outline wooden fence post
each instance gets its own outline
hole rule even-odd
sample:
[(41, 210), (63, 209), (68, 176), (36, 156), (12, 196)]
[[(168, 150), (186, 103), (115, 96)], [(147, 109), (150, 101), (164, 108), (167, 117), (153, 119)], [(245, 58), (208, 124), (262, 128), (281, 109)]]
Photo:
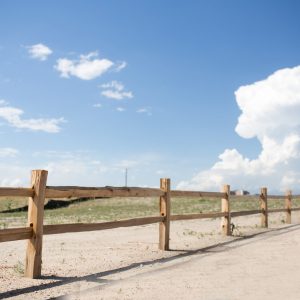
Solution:
[(28, 209), (28, 224), (33, 230), (33, 234), (32, 239), (28, 240), (26, 257), (25, 268), (25, 276), (31, 278), (37, 278), (41, 276), (42, 252), (43, 227), (44, 207), (45, 193), (47, 177), (48, 172), (44, 170), (33, 170), (31, 174), (31, 184), (34, 191), (34, 196), (29, 198)]
[(261, 215), (261, 226), (267, 228), (268, 228), (268, 212), (267, 195), (267, 189), (268, 188), (264, 187), (262, 188), (261, 189), (260, 197)]
[(170, 228), (170, 211), (171, 207), (170, 202), (170, 179), (166, 178), (162, 178), (164, 179), (160, 179), (160, 189), (164, 191), (165, 193), (164, 195), (160, 197), (160, 215), (164, 217), (164, 221), (160, 222), (159, 227), (159, 249), (164, 250), (169, 250)]
[(226, 213), (227, 215), (222, 218), (222, 229), (223, 235), (229, 236), (232, 234), (231, 229), (231, 222), (230, 203), (230, 185), (224, 185), (223, 188), (223, 193), (225, 193), (226, 194), (224, 198), (221, 199), (221, 205), (222, 213)]
[(285, 204), (286, 212), (286, 224), (291, 224), (291, 216), (292, 200), (292, 193), (290, 190), (286, 192)]

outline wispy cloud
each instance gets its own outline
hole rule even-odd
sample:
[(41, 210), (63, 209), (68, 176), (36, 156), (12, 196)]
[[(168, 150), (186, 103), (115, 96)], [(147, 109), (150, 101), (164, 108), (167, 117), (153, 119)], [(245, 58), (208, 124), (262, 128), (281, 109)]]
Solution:
[(18, 108), (13, 107), (8, 105), (5, 100), (1, 100), (0, 105), (0, 118), (1, 118), (7, 121), (9, 125), (15, 128), (22, 129), (26, 129), (34, 131), (42, 131), (50, 133), (57, 133), (62, 129), (58, 126), (63, 122), (65, 122), (64, 118), (52, 119), (45, 119), (41, 118), (33, 119), (34, 118), (28, 119), (23, 119), (22, 116), (24, 113), (24, 111)]
[(37, 44), (30, 46), (27, 47), (30, 57), (34, 59), (39, 59), (37, 60), (43, 61), (47, 60), (48, 56), (52, 54), (53, 52), (50, 48), (43, 44), (39, 43), (40, 44)]
[(119, 112), (124, 112), (125, 110), (126, 109), (122, 107), (118, 107), (115, 109)]
[(148, 108), (141, 108), (135, 111), (138, 113), (141, 114), (148, 114), (146, 115), (151, 116), (152, 115), (151, 108), (147, 107)]
[(235, 93), (237, 103), (242, 112), (240, 116), (235, 130), (242, 138), (257, 138), (261, 145), (262, 150), (256, 159), (250, 159), (244, 156), (235, 149), (227, 149), (219, 156), (219, 160), (208, 170), (200, 172), (190, 180), (182, 182), (178, 185), (178, 188), (207, 189), (218, 188), (225, 183), (230, 183), (239, 188), (250, 189), (257, 192), (259, 187), (263, 184), (274, 190), (283, 190), (289, 188), (299, 190), (300, 180), (300, 117), (300, 66), (278, 70), (265, 79), (246, 86), (241, 86)]
[(92, 106), (96, 108), (101, 108), (102, 106), (102, 104), (100, 103), (96, 103)]
[(115, 72), (119, 72), (124, 69), (127, 65), (128, 64), (124, 61), (122, 62), (117, 62), (114, 70)]
[(133, 94), (131, 91), (127, 91), (123, 90), (125, 89), (124, 85), (120, 82), (116, 81), (111, 81), (111, 82), (104, 84), (103, 83), (100, 87), (104, 90), (102, 90), (101, 95), (103, 95), (105, 97), (116, 100), (122, 100), (126, 98), (133, 98)]
[(0, 158), (12, 157), (16, 157), (18, 155), (19, 151), (17, 149), (6, 147), (8, 148), (0, 148)]
[(101, 59), (98, 58), (98, 52), (94, 51), (86, 55), (80, 55), (79, 60), (72, 60), (65, 58), (61, 58), (57, 60), (57, 64), (55, 65), (55, 69), (60, 72), (61, 77), (68, 78), (71, 76), (74, 76), (83, 80), (91, 80), (96, 78), (102, 75), (108, 71), (114, 64), (111, 60), (103, 58)]

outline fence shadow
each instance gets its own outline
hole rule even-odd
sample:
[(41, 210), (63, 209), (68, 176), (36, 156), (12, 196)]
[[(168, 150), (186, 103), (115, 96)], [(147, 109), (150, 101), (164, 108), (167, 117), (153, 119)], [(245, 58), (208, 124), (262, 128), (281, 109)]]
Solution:
[[(169, 251), (178, 252), (182, 252), (169, 257), (151, 260), (134, 263), (127, 266), (83, 276), (64, 277), (56, 276), (42, 276), (41, 279), (48, 280), (56, 280), (56, 282), (46, 283), (41, 284), (0, 293), (0, 299), (3, 299), (27, 294), (61, 286), (72, 283), (84, 281), (93, 282), (97, 282), (99, 286), (87, 289), (80, 292), (82, 294), (98, 290), (107, 285), (113, 285), (125, 280), (134, 278), (136, 276), (141, 276), (139, 274), (128, 277), (126, 279), (110, 280), (103, 278), (107, 276), (128, 271), (136, 268), (140, 268), (141, 265), (144, 266), (152, 265), (157, 263), (164, 264), (174, 261), (177, 261), (185, 257), (192, 257), (198, 254), (197, 260), (201, 254), (205, 255), (213, 255), (216, 253), (229, 251), (233, 249), (239, 248), (263, 239), (268, 239), (276, 236), (285, 234), (293, 231), (300, 230), (300, 224), (295, 224), (293, 225), (289, 225), (281, 228), (271, 229), (246, 236), (236, 238), (232, 240), (220, 243), (206, 247), (193, 250), (183, 249), (172, 249)], [(51, 299), (67, 299), (65, 298), (72, 295), (64, 295)], [(158, 272), (160, 270), (149, 270), (146, 274)], [(174, 266), (164, 265), (162, 269), (167, 269)], [(178, 262), (177, 266), (186, 262)]]

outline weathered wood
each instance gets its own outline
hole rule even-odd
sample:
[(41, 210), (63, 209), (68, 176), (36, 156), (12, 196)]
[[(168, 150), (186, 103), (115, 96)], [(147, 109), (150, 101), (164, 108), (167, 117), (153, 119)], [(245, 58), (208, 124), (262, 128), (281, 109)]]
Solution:
[(279, 199), (284, 200), (285, 198), (285, 196), (283, 195), (268, 195), (268, 200), (273, 199)]
[(22, 228), (13, 228), (0, 230), (0, 242), (4, 242), (11, 241), (20, 240), (29, 239), (32, 237), (33, 233), (33, 231), (31, 227), (26, 227)]
[(14, 188), (4, 187), (0, 187), (0, 197), (7, 197), (5, 196), (14, 197), (33, 197), (34, 193), (34, 190), (30, 188)]
[(153, 188), (123, 187), (117, 188), (119, 187), (102, 187), (98, 188), (86, 187), (60, 187), (50, 187), (50, 186), (46, 188), (45, 197), (48, 198), (57, 198), (90, 197), (92, 198), (97, 197), (155, 197), (163, 195), (165, 193), (162, 190)]
[(78, 223), (68, 224), (48, 225), (44, 225), (44, 235), (65, 233), (76, 232), (95, 231), (111, 229), (122, 227), (138, 226), (156, 223), (163, 221), (165, 217), (156, 216), (158, 217), (153, 217), (137, 218), (125, 220), (108, 222), (96, 223)]
[(300, 208), (291, 208), (291, 211), (299, 211), (300, 209)]
[(226, 213), (226, 214), (222, 219), (222, 223), (221, 223), (223, 235), (229, 236), (232, 234), (231, 231), (231, 222), (230, 203), (230, 185), (224, 185), (223, 187), (223, 191), (224, 195), (222, 199), (221, 200), (221, 209), (222, 213)]
[(33, 229), (33, 234), (31, 238), (28, 242), (27, 248), (25, 268), (25, 276), (31, 278), (37, 278), (41, 276), (42, 250), (43, 228), (44, 204), (45, 196), (45, 192), (47, 177), (47, 171), (43, 170), (33, 170), (32, 173), (31, 181), (34, 192), (34, 196), (29, 198), (28, 209), (28, 225)]
[(173, 197), (188, 197), (211, 198), (219, 198), (227, 196), (223, 193), (219, 192), (212, 192), (194, 191), (187, 191), (177, 190), (173, 190), (170, 192), (170, 196)]
[(248, 211), (243, 211), (231, 212), (231, 217), (245, 216), (248, 215), (257, 214), (261, 213), (261, 210), (246, 210)]
[(164, 217), (164, 219), (159, 225), (159, 249), (164, 250), (169, 250), (170, 228), (170, 211), (171, 207), (170, 198), (170, 179), (166, 178), (160, 180), (160, 189), (164, 191), (164, 195), (160, 197), (160, 213), (161, 217)]
[(211, 218), (216, 218), (223, 217), (227, 215), (227, 213), (217, 212), (215, 213), (207, 213), (193, 214), (175, 215), (171, 215), (170, 218), (171, 221), (186, 220), (198, 219)]
[(260, 198), (261, 214), (261, 226), (265, 228), (268, 228), (268, 208), (267, 199), (268, 201), (267, 189), (268, 188), (265, 187), (261, 188)]
[(291, 216), (292, 200), (292, 193), (290, 190), (286, 192), (285, 204), (286, 212), (286, 224), (291, 224)]
[(268, 214), (271, 213), (286, 212), (286, 209), (284, 208), (280, 208), (278, 209), (268, 209)]

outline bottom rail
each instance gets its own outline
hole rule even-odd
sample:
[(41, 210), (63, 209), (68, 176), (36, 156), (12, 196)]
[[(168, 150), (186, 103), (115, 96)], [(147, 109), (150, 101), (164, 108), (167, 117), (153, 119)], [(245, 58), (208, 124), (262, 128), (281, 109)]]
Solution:
[(57, 234), (71, 232), (76, 232), (93, 231), (110, 229), (122, 227), (126, 227), (144, 225), (161, 222), (164, 220), (164, 217), (156, 216), (158, 217), (152, 217), (138, 218), (126, 220), (109, 222), (95, 223), (86, 223), (88, 224), (82, 223), (65, 224), (53, 225), (44, 225), (44, 235), (53, 234)]

